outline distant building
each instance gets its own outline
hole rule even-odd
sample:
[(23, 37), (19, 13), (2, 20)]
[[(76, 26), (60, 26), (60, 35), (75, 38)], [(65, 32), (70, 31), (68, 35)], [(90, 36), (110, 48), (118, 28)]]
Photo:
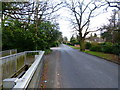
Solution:
[(99, 37), (89, 37), (88, 39), (87, 37), (85, 41), (88, 42), (92, 43), (93, 42), (100, 43), (104, 43), (105, 41), (106, 40)]
[(76, 47), (80, 47), (81, 46), (77, 44), (73, 45)]

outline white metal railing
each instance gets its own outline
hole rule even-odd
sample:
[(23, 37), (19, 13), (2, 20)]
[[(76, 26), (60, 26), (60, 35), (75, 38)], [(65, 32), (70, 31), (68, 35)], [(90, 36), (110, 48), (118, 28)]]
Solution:
[(38, 55), (38, 56), (35, 61), (27, 71), (22, 78), (18, 79), (18, 81), (17, 81), (15, 86), (13, 87), (16, 88), (23, 88), (21, 89), (25, 88), (23, 89), (27, 88), (27, 87), (29, 83), (37, 68), (40, 63), (40, 61), (41, 61), (44, 54), (44, 51), (39, 52), (42, 54)]
[(1, 51), (0, 54), (2, 57), (5, 56), (13, 54), (16, 54), (17, 53), (17, 49), (13, 49), (9, 50)]
[[(33, 80), (34, 82), (37, 81), (39, 83), (37, 79), (40, 78), (42, 70), (43, 61), (44, 51), (27, 51), (24, 53), (37, 52), (40, 54), (38, 56), (37, 54), (34, 62), (30, 67), (21, 78), (14, 78), (6, 79), (2, 82), (5, 82), (3, 86), (4, 88), (8, 88), (17, 89), (15, 88), (24, 89), (29, 88), (29, 87), (31, 84)], [(37, 88), (37, 86), (35, 85), (31, 88)], [(10, 83), (8, 83), (12, 81), (14, 84)]]
[(1, 90), (2, 86), (2, 61), (0, 59), (0, 90)]
[(25, 52), (21, 52), (21, 53), (14, 54), (3, 57), (0, 58), (0, 61), (2, 61), (2, 72), (3, 76), (2, 74), (2, 79), (9, 78), (10, 77), (22, 67), (25, 65)]
[(9, 78), (16, 73), (19, 69), (25, 65), (24, 61), (25, 59), (25, 53), (23, 52), (21, 53), (19, 53), (6, 56), (2, 57), (0, 57), (0, 89), (2, 86), (2, 80), (6, 78)]

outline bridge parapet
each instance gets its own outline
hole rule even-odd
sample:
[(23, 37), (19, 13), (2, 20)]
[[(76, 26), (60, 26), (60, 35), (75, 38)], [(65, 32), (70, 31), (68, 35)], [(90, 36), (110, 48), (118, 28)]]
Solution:
[[(37, 52), (40, 54), (36, 55), (35, 56), (35, 61), (33, 63), (23, 75), (19, 78), (8, 78), (3, 80), (3, 88), (10, 88), (14, 89), (18, 88), (22, 89), (33, 88), (39, 88), (42, 74), (43, 65), (44, 51), (26, 51), (23, 53), (27, 54), (25, 53)], [(9, 84), (10, 83), (12, 84)]]

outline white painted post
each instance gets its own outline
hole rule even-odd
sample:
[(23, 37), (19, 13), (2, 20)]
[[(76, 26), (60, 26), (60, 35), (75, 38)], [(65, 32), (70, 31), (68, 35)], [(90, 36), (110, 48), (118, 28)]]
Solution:
[(15, 86), (18, 79), (19, 78), (7, 78), (9, 79), (4, 79), (3, 82), (3, 90), (5, 88), (9, 88), (9, 89), (14, 87)]
[(2, 59), (0, 59), (0, 90), (2, 89)]
[(27, 60), (26, 62), (27, 54), (28, 53), (24, 52), (24, 58), (25, 56), (24, 64), (27, 65)]
[(35, 60), (36, 60), (39, 55), (35, 55)]
[(17, 72), (17, 55), (15, 55), (15, 72)]
[(12, 55), (12, 50), (10, 50), (10, 55)]

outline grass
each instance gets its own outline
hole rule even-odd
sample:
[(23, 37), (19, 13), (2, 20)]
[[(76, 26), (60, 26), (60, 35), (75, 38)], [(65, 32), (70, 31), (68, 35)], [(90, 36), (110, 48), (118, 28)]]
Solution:
[(98, 57), (100, 57), (111, 61), (116, 63), (120, 63), (118, 61), (118, 56), (117, 55), (105, 53), (101, 52), (89, 51), (85, 51), (85, 53), (86, 53), (97, 56)]
[(53, 51), (51, 49), (47, 49), (46, 51), (45, 49), (45, 55), (47, 55), (51, 53)]
[(80, 47), (76, 47), (71, 45), (67, 45), (75, 49), (80, 49)]
[[(101, 52), (91, 51), (87, 50), (83, 52), (99, 57), (102, 58), (103, 58), (110, 61), (117, 63), (119, 63), (120, 61), (119, 62), (119, 57), (117, 55), (111, 54)], [(67, 45), (75, 49), (81, 49), (78, 47), (74, 47), (76, 46)]]

